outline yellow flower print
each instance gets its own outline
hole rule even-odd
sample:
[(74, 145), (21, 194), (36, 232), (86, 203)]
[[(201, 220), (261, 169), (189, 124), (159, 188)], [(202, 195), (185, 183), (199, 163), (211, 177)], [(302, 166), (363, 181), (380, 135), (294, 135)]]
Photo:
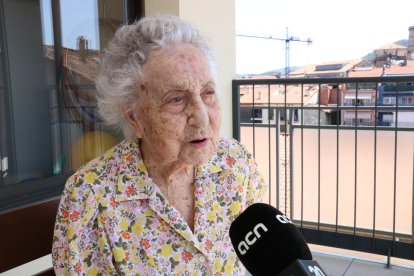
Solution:
[(148, 261), (147, 262), (149, 266), (154, 266), (155, 265), (155, 261), (153, 256), (149, 256), (148, 259)]
[(72, 191), (71, 195), (71, 199), (76, 200), (77, 198), (77, 190), (75, 187)]
[[(243, 185), (246, 187), (247, 186), (251, 185), (249, 182), (250, 176), (249, 178), (249, 174), (248, 173), (244, 179)], [(260, 190), (259, 188), (258, 190)]]
[(126, 185), (121, 184), (123, 185), (118, 185), (118, 189), (117, 187), (118, 191), (118, 192), (122, 192), (125, 191), (126, 187)]
[(139, 162), (137, 165), (138, 168), (141, 172), (146, 173), (147, 173), (147, 170), (145, 164), (143, 162)]
[(105, 248), (106, 242), (107, 241), (103, 238), (101, 238), (98, 240), (98, 244), (101, 249), (104, 248)]
[(96, 194), (95, 197), (98, 202), (102, 199), (104, 194), (105, 194), (105, 191), (103, 187), (102, 187), (98, 189)]
[(217, 235), (217, 230), (214, 226), (213, 228), (211, 228), (210, 232), (213, 237), (216, 237)]
[(92, 171), (90, 172), (89, 172), (85, 175), (84, 179), (89, 183), (94, 183), (94, 182), (98, 177), (96, 173)]
[(88, 204), (85, 208), (85, 210), (82, 216), (82, 218), (83, 216), (82, 221), (85, 223), (89, 221), (92, 217), (94, 213), (94, 206), (92, 204)]
[(244, 179), (243, 175), (240, 174), (240, 176), (239, 174), (236, 180), (236, 183), (240, 185), (242, 185)]
[(71, 240), (72, 239), (74, 235), (74, 231), (72, 227), (68, 227), (68, 239)]
[(143, 230), (143, 226), (139, 224), (134, 224), (132, 227), (132, 232), (137, 235), (140, 236), (142, 234)]
[(173, 251), (172, 247), (170, 246), (172, 245), (164, 245), (161, 250), (161, 254), (165, 257), (170, 257), (172, 255)]
[(69, 243), (69, 246), (70, 250), (75, 251), (77, 251), (78, 250), (77, 245), (77, 239), (75, 239)]
[(220, 167), (216, 165), (212, 165), (211, 168), (213, 171), (214, 172), (220, 172), (221, 170), (221, 168)]
[(129, 226), (128, 221), (127, 223), (126, 219), (122, 219), (119, 226), (121, 227), (119, 228), (123, 231), (127, 231)]
[(216, 217), (216, 213), (213, 211), (211, 211), (207, 213), (207, 219), (210, 221), (215, 221)]
[(215, 187), (216, 186), (210, 185), (208, 189), (209, 191), (209, 193), (213, 193), (215, 188)]
[(151, 210), (149, 209), (144, 212), (144, 216), (149, 217), (153, 217), (154, 216), (154, 212)]
[(110, 158), (114, 156), (114, 148), (113, 148), (109, 150), (104, 154), (105, 159), (106, 158)]
[(236, 254), (234, 253), (230, 253), (229, 258), (228, 256), (228, 261), (232, 262), (233, 264), (236, 260)]
[(180, 260), (180, 256), (178, 255), (174, 255), (173, 257), (174, 261), (178, 262)]
[(97, 193), (95, 198), (98, 203), (102, 198), (103, 198), (101, 193), (98, 191), (98, 193)]
[(224, 272), (229, 275), (231, 275), (234, 269), (234, 267), (232, 263), (228, 262), (225, 266), (224, 268)]
[(231, 204), (229, 208), (231, 212), (231, 214), (235, 215), (239, 213), (241, 209), (241, 205), (240, 202), (235, 202)]
[[(109, 201), (108, 199), (105, 199), (100, 202), (103, 208), (104, 207), (108, 207)], [(98, 202), (98, 197), (97, 200)]]
[(90, 267), (86, 273), (86, 276), (96, 276), (98, 274), (98, 270), (94, 267), (92, 265), (91, 269)]
[(140, 214), (138, 215), (137, 215), (136, 219), (136, 223), (141, 225), (145, 225), (146, 223), (146, 216), (141, 214)]
[(222, 263), (218, 260), (217, 259), (214, 263), (214, 269), (217, 273), (218, 272), (222, 270)]
[(133, 263), (137, 263), (141, 261), (141, 258), (139, 254), (135, 253), (136, 254), (131, 254), (130, 258), (128, 259)]
[(113, 249), (113, 253), (115, 261), (119, 263), (122, 262), (125, 258), (125, 253), (123, 248), (118, 247)]
[(220, 209), (220, 205), (216, 202), (215, 202), (212, 207), (212, 210), (217, 213), (218, 213)]

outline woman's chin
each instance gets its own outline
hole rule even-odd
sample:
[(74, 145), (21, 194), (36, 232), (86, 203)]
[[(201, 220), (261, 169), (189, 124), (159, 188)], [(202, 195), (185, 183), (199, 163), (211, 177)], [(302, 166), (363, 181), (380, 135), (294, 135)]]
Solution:
[(185, 160), (184, 164), (185, 163), (189, 165), (195, 165), (197, 166), (202, 164), (208, 161), (212, 156), (214, 152), (214, 148), (211, 144), (207, 146), (206, 147), (194, 149), (187, 151), (182, 154), (181, 153), (182, 160)]

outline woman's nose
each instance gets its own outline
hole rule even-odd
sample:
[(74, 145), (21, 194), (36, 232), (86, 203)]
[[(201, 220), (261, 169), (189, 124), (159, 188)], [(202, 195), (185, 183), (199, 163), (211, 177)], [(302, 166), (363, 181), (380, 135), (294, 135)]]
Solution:
[(201, 99), (201, 98), (196, 99), (198, 100), (193, 100), (190, 105), (188, 109), (188, 124), (195, 127), (199, 128), (203, 128), (207, 126), (209, 120), (207, 107)]

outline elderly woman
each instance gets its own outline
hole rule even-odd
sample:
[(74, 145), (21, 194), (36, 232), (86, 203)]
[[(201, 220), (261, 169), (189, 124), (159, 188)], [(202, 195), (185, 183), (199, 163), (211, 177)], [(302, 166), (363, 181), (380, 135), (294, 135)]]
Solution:
[(66, 274), (107, 275), (155, 275), (186, 274), (197, 275), (244, 274), (244, 269), (234, 251), (229, 236), (229, 227), (232, 221), (249, 205), (260, 200), (264, 190), (264, 182), (251, 155), (236, 140), (219, 137), (221, 117), (213, 55), (206, 41), (192, 25), (176, 17), (163, 17), (143, 18), (134, 24), (120, 28), (106, 50), (97, 82), (98, 103), (101, 114), (107, 123), (122, 130), (126, 139), (100, 157), (87, 163), (68, 180), (57, 216), (52, 254), (55, 271), (58, 275)]

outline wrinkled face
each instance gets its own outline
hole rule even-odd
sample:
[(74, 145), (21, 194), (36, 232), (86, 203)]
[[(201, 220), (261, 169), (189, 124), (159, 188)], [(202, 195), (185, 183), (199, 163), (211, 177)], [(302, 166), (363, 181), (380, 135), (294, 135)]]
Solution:
[(216, 92), (216, 84), (214, 80), (207, 61), (200, 51), (191, 45), (174, 46), (160, 52), (154, 51), (150, 53), (142, 68), (143, 83), (139, 88), (139, 108), (131, 120), (136, 136), (140, 138), (145, 161), (155, 162), (160, 164), (166, 164), (177, 161), (181, 164), (198, 165), (209, 159), (214, 151), (218, 141), (221, 121), (220, 107)]

